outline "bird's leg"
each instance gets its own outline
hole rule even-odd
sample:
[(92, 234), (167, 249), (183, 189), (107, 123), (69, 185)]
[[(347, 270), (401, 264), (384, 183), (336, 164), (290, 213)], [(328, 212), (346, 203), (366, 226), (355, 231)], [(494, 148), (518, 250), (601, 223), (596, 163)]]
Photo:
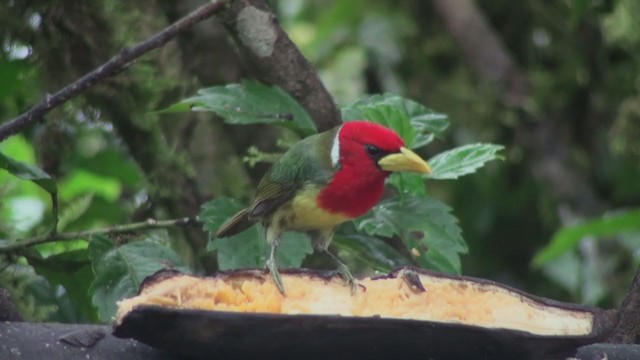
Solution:
[(352, 294), (356, 292), (358, 288), (357, 280), (354, 278), (346, 264), (345, 264), (328, 250), (331, 241), (333, 237), (333, 229), (322, 230), (309, 232), (314, 247), (317, 251), (321, 251), (327, 254), (337, 266), (337, 270), (338, 272), (348, 285), (350, 285)]
[(358, 281), (354, 278), (346, 264), (345, 264), (334, 255), (326, 249), (324, 251), (334, 262), (337, 266), (337, 271), (343, 278), (348, 285), (350, 285), (352, 294), (355, 294), (358, 288)]
[(269, 271), (276, 286), (280, 292), (284, 297), (285, 291), (283, 283), (279, 272), (277, 266), (275, 254), (280, 240), (280, 234), (274, 231), (273, 232), (271, 228), (267, 228), (267, 241), (270, 246), (270, 255), (266, 263), (266, 267)]

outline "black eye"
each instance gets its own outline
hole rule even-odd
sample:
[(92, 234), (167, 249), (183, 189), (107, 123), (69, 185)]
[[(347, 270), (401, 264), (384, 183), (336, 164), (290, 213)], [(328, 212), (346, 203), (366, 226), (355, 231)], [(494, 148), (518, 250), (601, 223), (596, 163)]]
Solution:
[(368, 154), (373, 157), (378, 156), (381, 152), (381, 150), (377, 147), (373, 145), (365, 145), (365, 149), (367, 153)]

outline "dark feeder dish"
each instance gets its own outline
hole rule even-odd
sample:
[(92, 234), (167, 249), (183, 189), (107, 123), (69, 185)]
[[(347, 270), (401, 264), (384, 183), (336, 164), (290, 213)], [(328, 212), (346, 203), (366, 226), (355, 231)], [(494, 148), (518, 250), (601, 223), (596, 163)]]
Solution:
[(271, 358), (328, 359), (379, 358), (426, 359), (546, 359), (565, 358), (574, 354), (578, 347), (604, 340), (619, 321), (616, 311), (565, 303), (534, 296), (498, 283), (476, 278), (447, 275), (422, 269), (402, 268), (384, 276), (360, 280), (360, 290), (354, 295), (338, 275), (306, 270), (289, 270), (282, 273), (287, 296), (282, 297), (271, 281), (269, 274), (259, 270), (242, 270), (218, 273), (214, 276), (200, 278), (165, 269), (145, 279), (138, 296), (120, 303), (113, 335), (134, 339), (177, 355), (192, 358)]

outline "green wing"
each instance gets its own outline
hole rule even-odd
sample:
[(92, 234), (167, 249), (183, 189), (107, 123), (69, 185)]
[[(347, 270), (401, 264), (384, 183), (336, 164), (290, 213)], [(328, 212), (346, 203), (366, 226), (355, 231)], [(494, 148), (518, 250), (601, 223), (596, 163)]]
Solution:
[(262, 179), (259, 184), (252, 204), (249, 208), (249, 216), (253, 218), (266, 216), (294, 197), (297, 191), (307, 184), (314, 184), (322, 186), (329, 182), (335, 172), (331, 164), (330, 153), (331, 144), (338, 128), (308, 137), (297, 143), (293, 146), (275, 162)]

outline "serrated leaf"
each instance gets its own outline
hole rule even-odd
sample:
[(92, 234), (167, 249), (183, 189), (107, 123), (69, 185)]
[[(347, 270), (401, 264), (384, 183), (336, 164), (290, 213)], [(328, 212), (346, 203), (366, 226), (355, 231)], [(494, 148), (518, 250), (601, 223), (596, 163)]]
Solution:
[(163, 268), (175, 268), (188, 273), (189, 269), (185, 267), (181, 259), (172, 249), (159, 243), (148, 241), (138, 241), (119, 246), (115, 246), (111, 240), (103, 236), (93, 236), (89, 244), (89, 256), (91, 260), (95, 278), (91, 285), (90, 290), (93, 304), (98, 308), (99, 318), (103, 321), (110, 321), (115, 313), (117, 301), (136, 294), (144, 278)]
[[(266, 242), (264, 229), (258, 224), (232, 237), (217, 239), (210, 238), (207, 249), (217, 251), (218, 264), (221, 270), (225, 270), (241, 268), (261, 268), (265, 266), (270, 247)], [(283, 268), (294, 267), (299, 267), (306, 256), (314, 251), (307, 236), (301, 233), (293, 232), (288, 232), (283, 235), (276, 256), (278, 266)], [(241, 210), (243, 206), (228, 198), (220, 197), (204, 204), (199, 219), (204, 222), (204, 229), (210, 233), (211, 237), (215, 234), (220, 226), (228, 219)]]
[(241, 268), (255, 268), (260, 267), (265, 264), (266, 245), (262, 240), (261, 235), (257, 226), (253, 226), (245, 231), (230, 237), (218, 239), (213, 238), (219, 227), (227, 220), (245, 207), (231, 199), (224, 197), (219, 197), (208, 202), (203, 205), (199, 220), (203, 222), (203, 226), (204, 230), (209, 232), (210, 238), (207, 247), (207, 251), (217, 251), (218, 265), (221, 270), (225, 270)]
[[(314, 251), (309, 238), (306, 234), (291, 231), (283, 234), (276, 256), (278, 266), (284, 268), (297, 268), (301, 266), (304, 259)], [(265, 233), (264, 229), (260, 225), (260, 233), (264, 235)], [(266, 238), (263, 242), (266, 243)]]
[(414, 142), (417, 136), (417, 132), (413, 127), (409, 118), (403, 108), (390, 104), (385, 104), (383, 103), (372, 106), (361, 107), (362, 118), (374, 121), (396, 131), (408, 146), (413, 148)]
[(25, 180), (30, 180), (44, 189), (48, 192), (53, 194), (58, 190), (55, 182), (49, 175), (39, 168), (16, 160), (9, 157), (0, 152), (0, 169), (3, 169), (15, 176)]
[[(259, 224), (241, 233), (228, 238), (216, 239), (209, 242), (207, 250), (217, 250), (218, 263), (221, 270), (237, 269), (242, 268), (264, 268), (269, 253), (269, 249), (264, 234), (264, 230)], [(300, 267), (305, 257), (313, 252), (309, 238), (304, 234), (297, 232), (287, 232), (283, 235), (276, 253), (276, 259), (279, 268), (293, 268)]]
[(462, 146), (446, 151), (435, 156), (428, 161), (433, 171), (427, 176), (432, 179), (457, 179), (458, 177), (472, 173), (489, 161), (502, 158), (497, 153), (505, 147), (500, 145), (481, 143), (476, 143)]
[(415, 173), (401, 172), (395, 172), (388, 178), (387, 183), (395, 188), (401, 196), (408, 194), (420, 196), (425, 196), (427, 195), (424, 178), (422, 174)]
[(235, 214), (242, 210), (245, 206), (233, 199), (226, 197), (218, 197), (202, 205), (202, 210), (197, 219), (203, 223), (203, 229), (209, 233), (211, 238), (213, 237), (222, 224)]
[(396, 232), (395, 228), (391, 224), (387, 222), (380, 221), (376, 216), (376, 209), (374, 209), (365, 215), (358, 218), (353, 221), (355, 225), (358, 230), (363, 231), (369, 235), (374, 235), (386, 237), (392, 237)]
[(384, 224), (376, 227), (384, 231), (378, 235), (388, 236), (389, 229), (399, 236), (406, 247), (414, 255), (417, 262), (420, 266), (458, 274), (462, 271), (459, 255), (468, 251), (467, 246), (462, 237), (458, 221), (451, 213), (451, 208), (434, 198), (409, 196), (401, 200), (397, 198), (386, 200), (375, 207), (372, 213), (373, 221)]
[(394, 129), (404, 140), (408, 147), (417, 148), (425, 145), (432, 141), (434, 137), (440, 137), (447, 128), (449, 123), (446, 115), (435, 112), (414, 101), (392, 94), (381, 94), (362, 99), (347, 107), (342, 109), (342, 116), (344, 121), (364, 119), (379, 123)]
[(222, 117), (230, 124), (242, 124), (265, 123), (280, 125), (308, 135), (316, 132), (315, 124), (304, 108), (290, 95), (278, 86), (269, 86), (245, 79), (241, 84), (232, 84), (224, 86), (217, 86), (199, 90), (196, 96), (183, 100), (165, 109), (156, 112), (161, 113), (167, 113), (191, 111), (211, 111)]
[(562, 255), (568, 251), (576, 247), (581, 240), (586, 237), (594, 237), (611, 236), (628, 233), (640, 232), (640, 210), (635, 209), (608, 214), (601, 218), (588, 221), (582, 224), (562, 228), (554, 234), (549, 244), (537, 253), (532, 261), (532, 267), (537, 268), (554, 259)]
[(37, 273), (43, 276), (53, 285), (62, 285), (72, 305), (74, 317), (68, 320), (79, 322), (96, 321), (96, 310), (91, 301), (89, 294), (89, 288), (94, 277), (91, 268), (88, 253), (88, 249), (81, 249), (73, 250), (50, 256), (43, 259), (36, 257), (30, 257), (29, 262)]
[(263, 267), (266, 261), (266, 250), (262, 249), (267, 244), (263, 244), (257, 225), (240, 234), (231, 237), (212, 240), (210, 240), (206, 250), (211, 251), (216, 251), (218, 262), (219, 270), (226, 270), (248, 268), (259, 268)]

